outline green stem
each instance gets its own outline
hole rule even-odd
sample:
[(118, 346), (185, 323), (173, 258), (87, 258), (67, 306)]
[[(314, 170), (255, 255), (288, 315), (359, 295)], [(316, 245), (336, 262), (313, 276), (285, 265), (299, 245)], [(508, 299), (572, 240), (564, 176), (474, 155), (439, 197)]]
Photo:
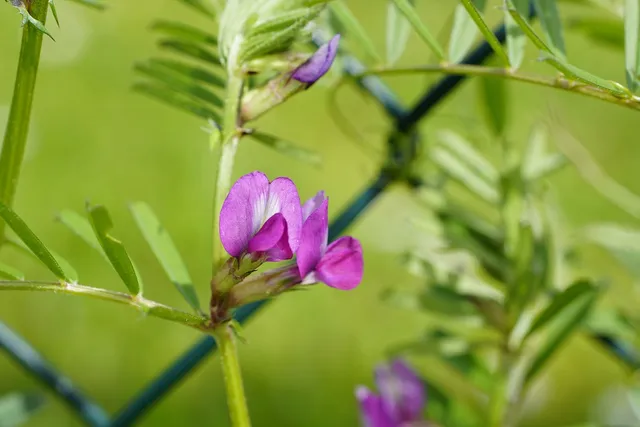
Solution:
[[(549, 78), (524, 74), (503, 68), (456, 64), (439, 64), (392, 69), (380, 68), (375, 68), (353, 76), (353, 78), (360, 78), (370, 75), (388, 76), (421, 73), (439, 73), (456, 75), (479, 76), (498, 77), (530, 84), (552, 88), (563, 91), (579, 94), (598, 99), (635, 110), (640, 110), (640, 97), (621, 98), (603, 89), (564, 77)], [(348, 79), (342, 79), (341, 84), (346, 83)]]
[(251, 424), (245, 396), (240, 366), (237, 354), (236, 345), (236, 339), (230, 325), (228, 323), (219, 327), (214, 333), (219, 349), (224, 380), (226, 387), (228, 406), (231, 419), (231, 423), (233, 427), (250, 427)]
[[(24, 27), (11, 107), (0, 155), (0, 201), (11, 208), (16, 190), (27, 139), (42, 42), (43, 33), (32, 25), (26, 23)], [(30, 14), (36, 19), (45, 24), (48, 8), (48, 0), (33, 0), (29, 7)], [(0, 245), (4, 239), (5, 222), (0, 221)]]
[(149, 300), (139, 295), (134, 295), (97, 288), (73, 283), (38, 281), (11, 281), (0, 280), (0, 291), (6, 290), (23, 291), (50, 292), (84, 296), (113, 302), (129, 306), (146, 314), (195, 328), (204, 331), (208, 330), (210, 323), (208, 317), (194, 315), (166, 305)]
[(222, 137), (214, 190), (213, 213), (213, 276), (224, 260), (224, 252), (219, 234), (219, 216), (222, 204), (231, 186), (231, 182), (234, 162), (240, 138), (242, 134), (240, 129), (242, 125), (239, 118), (239, 109), (242, 95), (244, 80), (240, 77), (235, 75), (229, 74), (227, 85), (227, 93), (223, 118)]

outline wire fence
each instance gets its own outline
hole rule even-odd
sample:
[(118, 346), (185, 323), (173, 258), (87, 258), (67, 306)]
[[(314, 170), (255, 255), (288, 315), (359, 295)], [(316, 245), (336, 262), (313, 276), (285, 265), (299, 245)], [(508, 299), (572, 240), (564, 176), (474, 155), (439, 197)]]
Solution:
[[(95, 402), (52, 366), (25, 340), (0, 321), (0, 347), (20, 366), (57, 394), (86, 425), (97, 427), (123, 427), (132, 425), (199, 367), (202, 362), (216, 350), (216, 343), (211, 336), (203, 337), (125, 404), (121, 410), (111, 416)], [(391, 184), (399, 181), (411, 186), (417, 185), (410, 176), (402, 173), (415, 158), (420, 138), (416, 128), (418, 123), (430, 113), (465, 80), (466, 76), (445, 76), (430, 87), (412, 108), (406, 109), (392, 90), (377, 77), (368, 76), (357, 79), (356, 84), (369, 96), (376, 100), (396, 124), (388, 138), (387, 145), (388, 161), (382, 163), (380, 170), (369, 185), (349, 203), (331, 225), (329, 231), (330, 241), (342, 234)], [(640, 366), (640, 362), (614, 340), (608, 337), (595, 336), (595, 340), (630, 366)], [(483, 42), (461, 62), (468, 65), (479, 65), (486, 61), (493, 53), (489, 43)], [(243, 307), (236, 312), (235, 318), (243, 324), (268, 305), (269, 301), (261, 301)], [(352, 76), (359, 75), (366, 68), (354, 57), (344, 57), (343, 64), (345, 73)], [(502, 24), (493, 32), (500, 42), (504, 44), (506, 33), (505, 28)]]

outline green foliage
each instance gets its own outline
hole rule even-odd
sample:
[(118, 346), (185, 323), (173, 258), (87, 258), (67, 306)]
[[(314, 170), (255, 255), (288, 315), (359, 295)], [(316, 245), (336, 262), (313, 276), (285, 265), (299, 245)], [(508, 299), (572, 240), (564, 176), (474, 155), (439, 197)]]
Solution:
[(0, 427), (16, 427), (24, 425), (34, 413), (38, 412), (44, 404), (45, 400), (41, 395), (17, 393), (10, 393), (0, 397)]
[(129, 256), (121, 242), (110, 234), (113, 227), (113, 223), (107, 210), (102, 206), (92, 206), (88, 205), (87, 210), (95, 235), (108, 259), (132, 295), (136, 295), (141, 294), (143, 289), (137, 272)]
[(185, 265), (171, 237), (161, 224), (156, 216), (149, 206), (142, 202), (137, 202), (130, 206), (133, 216), (145, 239), (168, 276), (183, 297), (196, 313), (200, 313), (200, 305), (197, 294), (194, 289), (193, 282)]
[(75, 272), (65, 269), (60, 265), (60, 261), (42, 242), (19, 216), (10, 208), (0, 202), (0, 217), (13, 231), (43, 265), (47, 267), (57, 278), (66, 282), (71, 282), (75, 281)]

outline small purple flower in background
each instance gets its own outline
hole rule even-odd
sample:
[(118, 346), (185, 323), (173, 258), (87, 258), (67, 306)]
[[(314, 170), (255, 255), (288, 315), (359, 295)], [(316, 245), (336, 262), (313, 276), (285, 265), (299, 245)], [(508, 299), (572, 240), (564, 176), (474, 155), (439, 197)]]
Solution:
[(302, 208), (304, 222), (302, 228), (300, 245), (296, 254), (297, 265), (300, 278), (303, 284), (321, 282), (331, 287), (343, 290), (349, 290), (354, 288), (361, 282), (363, 274), (363, 258), (361, 244), (355, 239), (349, 236), (341, 237), (328, 246), (328, 200), (322, 191), (306, 202)]
[(423, 420), (422, 413), (426, 403), (426, 395), (423, 383), (407, 364), (400, 360), (395, 360), (389, 365), (381, 365), (376, 368), (375, 381), (380, 394), (376, 394), (363, 386), (356, 388), (356, 396), (359, 402), (364, 427), (405, 427), (427, 425)]
[(292, 258), (299, 245), (302, 222), (300, 199), (295, 184), (288, 178), (279, 177), (270, 182), (264, 173), (256, 171), (241, 177), (232, 187), (221, 208), (219, 230), (222, 243), (226, 251), (233, 257), (240, 257), (247, 253), (259, 257), (265, 256), (267, 261), (280, 261)]
[(303, 83), (312, 84), (322, 77), (330, 68), (336, 58), (340, 36), (339, 34), (333, 37), (329, 42), (323, 45), (304, 63), (297, 68), (292, 74), (292, 78)]

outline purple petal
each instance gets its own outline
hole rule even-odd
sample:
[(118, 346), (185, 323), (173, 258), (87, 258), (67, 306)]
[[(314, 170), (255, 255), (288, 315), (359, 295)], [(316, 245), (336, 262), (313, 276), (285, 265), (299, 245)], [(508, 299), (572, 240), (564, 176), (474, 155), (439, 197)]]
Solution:
[(331, 243), (315, 268), (315, 272), (318, 280), (331, 287), (343, 290), (349, 290), (354, 288), (361, 282), (363, 274), (363, 258), (361, 245), (357, 239), (347, 236), (345, 236)]
[(254, 233), (254, 218), (257, 214), (254, 210), (257, 200), (266, 199), (269, 189), (269, 180), (263, 173), (256, 171), (241, 177), (234, 183), (221, 208), (219, 227), (220, 238), (225, 249), (230, 255), (236, 257), (241, 255), (247, 248), (250, 240)]
[(277, 213), (269, 218), (255, 236), (249, 241), (248, 248), (249, 253), (260, 255), (267, 254), (267, 261), (280, 261), (292, 258), (293, 253), (290, 248), (288, 240), (287, 225), (284, 217), (281, 213)]
[[(288, 238), (288, 244), (291, 251), (295, 253), (300, 243), (300, 237), (302, 225), (302, 211), (301, 204), (297, 189), (294, 183), (288, 178), (280, 177), (273, 180), (269, 186), (269, 195), (267, 203), (267, 212), (272, 211), (273, 213), (280, 212), (286, 221)], [(273, 211), (275, 205), (277, 209)]]
[(303, 221), (306, 221), (309, 216), (319, 207), (326, 198), (324, 191), (319, 191), (316, 195), (305, 202), (302, 207)]
[(365, 387), (361, 386), (356, 389), (356, 397), (359, 403), (361, 416), (364, 427), (395, 427), (397, 426), (386, 412), (381, 397), (373, 393)]
[(312, 84), (322, 77), (328, 71), (336, 57), (340, 36), (339, 34), (332, 38), (329, 42), (321, 46), (306, 62), (301, 65), (293, 72), (292, 77), (294, 79), (304, 83)]
[(420, 378), (413, 372), (409, 366), (399, 359), (394, 361), (388, 366), (381, 366), (376, 369), (376, 383), (381, 396), (386, 412), (390, 414), (393, 420), (400, 424), (407, 424), (422, 420), (422, 413), (426, 402), (426, 398), (424, 386)]
[[(300, 277), (302, 279), (315, 269), (322, 257), (327, 246), (328, 230), (328, 201), (325, 197), (320, 204), (308, 217), (303, 224), (302, 229), (300, 245), (296, 253), (297, 261)], [(309, 203), (316, 199), (315, 198), (304, 204), (303, 211), (308, 208)]]

